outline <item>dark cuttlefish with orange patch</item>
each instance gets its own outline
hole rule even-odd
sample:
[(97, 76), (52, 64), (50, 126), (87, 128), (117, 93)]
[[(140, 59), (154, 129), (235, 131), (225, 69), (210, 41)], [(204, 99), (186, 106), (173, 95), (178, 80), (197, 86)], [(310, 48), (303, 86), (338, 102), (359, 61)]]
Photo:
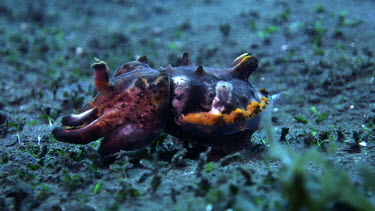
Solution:
[(124, 64), (116, 70), (114, 75), (109, 81), (108, 68), (105, 62), (99, 61), (93, 64), (95, 85), (98, 91), (97, 96), (78, 114), (65, 116), (62, 120), (62, 127), (54, 128), (53, 135), (57, 140), (69, 143), (80, 144), (86, 144), (104, 137), (99, 148), (99, 153), (103, 156), (111, 155), (121, 150), (134, 150), (147, 146), (155, 140), (164, 132), (168, 133), (174, 136), (200, 145), (212, 147), (212, 151), (223, 155), (241, 150), (246, 143), (250, 142), (251, 136), (259, 127), (261, 113), (268, 105), (268, 93), (263, 89), (255, 89), (247, 79), (258, 68), (258, 62), (256, 58), (247, 53), (236, 58), (232, 64), (225, 68), (212, 68), (192, 65), (187, 53), (185, 53), (178, 67), (169, 66), (155, 70), (149, 66), (146, 56), (142, 56), (136, 61), (129, 62)]

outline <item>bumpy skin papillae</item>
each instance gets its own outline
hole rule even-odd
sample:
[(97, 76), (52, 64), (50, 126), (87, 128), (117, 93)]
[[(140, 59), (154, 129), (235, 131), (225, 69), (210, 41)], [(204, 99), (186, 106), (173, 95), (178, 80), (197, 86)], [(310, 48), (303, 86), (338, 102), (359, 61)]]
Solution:
[(121, 150), (132, 150), (141, 148), (152, 142), (164, 131), (177, 137), (203, 145), (213, 146), (217, 150), (225, 154), (240, 150), (243, 145), (249, 142), (254, 131), (258, 129), (260, 118), (260, 114), (267, 106), (267, 94), (263, 89), (257, 90), (248, 82), (248, 78), (256, 69), (258, 65), (257, 59), (249, 54), (244, 54), (235, 59), (233, 63), (226, 68), (205, 68), (193, 65), (190, 60), (188, 54), (184, 53), (180, 66), (176, 67), (169, 66), (155, 70), (149, 67), (147, 58), (143, 56), (136, 61), (126, 63), (116, 70), (113, 78), (108, 82), (108, 66), (103, 62), (98, 62), (93, 65), (95, 85), (99, 93), (79, 114), (66, 116), (62, 121), (63, 127), (54, 129), (53, 134), (57, 140), (70, 143), (85, 144), (104, 136), (99, 152), (103, 156), (115, 153)]
[(258, 65), (257, 59), (249, 54), (244, 54), (240, 56), (230, 65), (226, 68), (204, 68), (200, 66), (193, 66), (186, 53), (183, 57), (180, 67), (168, 67), (160, 70), (167, 72), (171, 79), (171, 114), (165, 131), (177, 137), (182, 137), (196, 143), (210, 146), (224, 154), (231, 153), (239, 150), (250, 141), (251, 134), (258, 129), (260, 119), (260, 113), (266, 108), (267, 104), (266, 91), (262, 93), (256, 89), (249, 83), (248, 78), (256, 69)]
[[(121, 68), (117, 71), (123, 71), (119, 74), (111, 79), (110, 83), (105, 83), (106, 78), (102, 68), (108, 69), (102, 61), (93, 65), (95, 71), (94, 78), (96, 87), (99, 92), (95, 99), (78, 115), (70, 115), (63, 118), (63, 127), (55, 128), (53, 134), (57, 140), (69, 143), (80, 144), (86, 144), (99, 138), (105, 136), (99, 150), (100, 154), (104, 156), (118, 151), (122, 149), (132, 150), (145, 146), (151, 142), (161, 134), (164, 130), (166, 116), (166, 111), (169, 100), (169, 80), (168, 76), (148, 67), (144, 60), (136, 61), (138, 67), (134, 70)], [(141, 76), (138, 72), (142, 72)]]

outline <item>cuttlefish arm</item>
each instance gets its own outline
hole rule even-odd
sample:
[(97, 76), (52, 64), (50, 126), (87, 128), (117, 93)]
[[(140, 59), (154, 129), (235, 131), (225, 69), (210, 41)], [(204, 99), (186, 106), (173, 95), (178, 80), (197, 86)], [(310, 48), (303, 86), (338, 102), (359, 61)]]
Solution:
[[(52, 133), (58, 141), (75, 144), (86, 144), (96, 140), (104, 136), (104, 138), (99, 149), (99, 153), (104, 156), (120, 151), (121, 149), (130, 150), (141, 148), (153, 142), (164, 130), (165, 126), (166, 112), (169, 99), (169, 80), (168, 76), (153, 69), (142, 69), (142, 76), (129, 82), (124, 86), (118, 83), (114, 88), (108, 79), (108, 66), (103, 62), (98, 62), (93, 65), (94, 73), (94, 81), (98, 94), (95, 100), (90, 104), (81, 113), (65, 116), (62, 120), (62, 127), (55, 128)], [(141, 62), (148, 60), (142, 59)], [(138, 71), (136, 69), (131, 71)], [(122, 77), (120, 75), (115, 77)]]

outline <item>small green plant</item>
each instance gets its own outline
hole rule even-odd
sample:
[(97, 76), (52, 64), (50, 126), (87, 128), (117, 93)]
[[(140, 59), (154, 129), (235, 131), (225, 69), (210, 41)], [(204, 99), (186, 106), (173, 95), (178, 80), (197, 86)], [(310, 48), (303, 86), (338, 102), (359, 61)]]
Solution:
[(323, 44), (322, 43), (323, 36), (327, 30), (323, 25), (322, 21), (316, 21), (314, 26), (313, 33), (314, 34), (312, 47), (316, 54), (324, 55), (325, 51), (321, 48), (319, 47)]
[(80, 75), (80, 69), (78, 68), (74, 68), (73, 73), (73, 74), (75, 77), (79, 77)]
[(37, 170), (41, 167), (40, 166), (36, 164), (32, 164), (28, 166), (30, 170)]
[(102, 182), (98, 182), (94, 187), (93, 192), (94, 194), (98, 194), (99, 190), (100, 191), (102, 184)]
[(162, 133), (164, 134), (160, 135), (156, 141), (156, 145), (159, 146), (161, 146), (165, 140), (168, 136), (168, 134), (166, 133)]
[(205, 169), (207, 172), (211, 172), (213, 169), (215, 165), (215, 163), (214, 162), (210, 162), (208, 163), (207, 164)]
[(12, 122), (9, 122), (8, 125), (9, 127), (13, 127), (16, 128), (16, 133), (17, 139), (20, 145), (23, 146), (23, 144), (20, 137), (20, 132), (22, 131), (25, 124), (25, 120), (23, 119), (24, 120), (20, 120), (16, 123)]
[(37, 196), (37, 199), (43, 201), (47, 199), (51, 194), (52, 189), (47, 186), (47, 185), (40, 183), (39, 183), (36, 185), (40, 187), (40, 190)]
[(341, 26), (352, 26), (357, 24), (357, 21), (353, 20), (351, 20), (347, 19), (347, 11), (345, 10), (341, 10), (338, 15), (338, 25)]
[(74, 190), (78, 188), (79, 188), (80, 185), (82, 180), (81, 176), (78, 174), (76, 174), (72, 176), (66, 172), (65, 173), (63, 180), (66, 186), (69, 190)]
[(261, 38), (264, 38), (270, 35), (279, 31), (279, 28), (277, 26), (273, 25), (266, 27), (263, 28), (263, 30), (258, 32), (258, 36)]
[[(280, 161), (280, 170), (279, 174), (284, 197), (287, 203), (287, 210), (326, 210), (336, 203), (344, 203), (344, 206), (350, 207), (354, 210), (375, 210), (374, 204), (363, 194), (363, 190), (366, 186), (370, 186), (374, 189), (374, 184), (371, 179), (368, 184), (366, 184), (362, 187), (354, 186), (353, 182), (346, 172), (338, 167), (329, 159), (323, 154), (319, 152), (315, 149), (311, 148), (302, 152), (294, 152), (292, 149), (277, 142), (272, 133), (270, 120), (263, 120), (267, 137), (271, 146), (270, 151), (270, 156)], [(374, 176), (374, 171), (370, 174), (363, 171), (369, 177)], [(321, 169), (324, 171), (316, 171), (316, 169)], [(331, 152), (336, 151), (331, 149)]]
[(38, 185), (43, 189), (49, 191), (50, 191), (52, 190), (53, 189), (44, 184), (40, 183)]
[(283, 21), (286, 22), (289, 20), (289, 17), (291, 13), (291, 9), (290, 8), (286, 8), (281, 14), (280, 16)]
[(251, 20), (250, 24), (250, 28), (253, 32), (254, 31), (257, 29), (256, 21), (255, 20)]
[(316, 107), (312, 106), (311, 105), (310, 109), (312, 112), (312, 113), (316, 115), (318, 119), (317, 120), (316, 119), (317, 123), (321, 123), (322, 122), (328, 118), (328, 114), (324, 112), (321, 112), (317, 111)]
[(131, 198), (133, 198), (141, 196), (141, 194), (137, 189), (133, 188), (131, 184), (127, 183), (120, 183), (121, 187), (121, 188), (118, 192), (116, 196), (116, 200), (120, 202), (125, 200), (130, 197)]
[(35, 126), (37, 124), (37, 120), (33, 120), (29, 122), (28, 125), (29, 126)]
[(168, 48), (172, 51), (176, 50), (176, 44), (173, 42), (169, 42), (168, 44)]
[(51, 128), (53, 124), (53, 122), (52, 124), (53, 120), (49, 115), (45, 114), (40, 114), (39, 117), (40, 118), (46, 121), (48, 121), (48, 122), (50, 126)]
[(136, 189), (132, 189), (131, 194), (132, 192), (132, 196), (137, 197), (141, 196), (141, 193)]
[(315, 12), (318, 13), (324, 13), (325, 11), (325, 9), (323, 5), (319, 4), (318, 4), (315, 9)]
[(307, 117), (306, 119), (304, 116), (297, 114), (293, 116), (295, 120), (296, 118), (297, 122), (305, 124), (309, 124), (308, 123)]

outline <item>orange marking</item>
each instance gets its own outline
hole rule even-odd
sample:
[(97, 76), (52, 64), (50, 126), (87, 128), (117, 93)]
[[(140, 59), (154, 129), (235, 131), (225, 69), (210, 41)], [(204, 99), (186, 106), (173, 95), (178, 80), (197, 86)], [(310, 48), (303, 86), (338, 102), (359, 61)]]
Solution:
[(266, 108), (268, 101), (267, 97), (263, 97), (260, 103), (253, 101), (246, 108), (246, 110), (239, 108), (233, 111), (228, 114), (221, 114), (223, 113), (214, 114), (207, 112), (190, 113), (186, 115), (182, 115), (182, 121), (185, 123), (210, 126), (227, 124), (231, 124), (236, 122), (245, 120), (255, 116), (256, 115), (261, 112)]

